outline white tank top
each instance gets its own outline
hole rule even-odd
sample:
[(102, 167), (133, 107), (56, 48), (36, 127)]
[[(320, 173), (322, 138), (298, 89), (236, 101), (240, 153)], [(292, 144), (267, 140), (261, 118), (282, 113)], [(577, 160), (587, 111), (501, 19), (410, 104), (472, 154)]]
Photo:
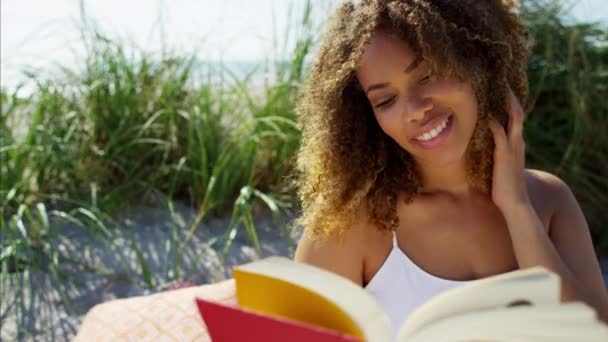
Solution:
[(395, 337), (401, 325), (414, 310), (433, 297), (445, 291), (465, 284), (468, 281), (458, 281), (441, 278), (430, 274), (423, 270), (410, 260), (407, 256), (398, 246), (395, 232), (393, 232), (393, 245), (390, 254), (365, 288), (376, 300), (388, 315), (390, 319), (393, 339)]

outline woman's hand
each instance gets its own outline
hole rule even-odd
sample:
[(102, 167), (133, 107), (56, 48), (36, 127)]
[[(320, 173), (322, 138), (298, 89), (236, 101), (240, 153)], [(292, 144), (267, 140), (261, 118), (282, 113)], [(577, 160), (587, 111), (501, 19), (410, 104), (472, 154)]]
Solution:
[(525, 156), (525, 144), (523, 138), (523, 124), (525, 117), (524, 112), (521, 105), (509, 86), (507, 97), (509, 118), (508, 127), (506, 131), (495, 118), (491, 118), (489, 126), (493, 134), (495, 144), (494, 153), (494, 160), (492, 184), (492, 200), (503, 213), (514, 207), (522, 205), (530, 205), (526, 187), (524, 174)]

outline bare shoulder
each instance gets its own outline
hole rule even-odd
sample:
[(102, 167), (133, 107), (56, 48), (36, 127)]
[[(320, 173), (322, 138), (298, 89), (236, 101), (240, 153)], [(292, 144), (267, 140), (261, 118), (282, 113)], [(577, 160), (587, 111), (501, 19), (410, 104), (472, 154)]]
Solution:
[(366, 216), (362, 212), (355, 224), (347, 229), (341, 234), (332, 234), (328, 236), (314, 236), (311, 232), (305, 231), (298, 244), (295, 254), (295, 260), (313, 265), (328, 270), (345, 277), (360, 285), (363, 285), (363, 265), (368, 248), (368, 241), (372, 230), (367, 220), (362, 218)]
[(532, 181), (541, 186), (544, 190), (553, 191), (561, 191), (568, 190), (567, 184), (557, 176), (553, 174), (546, 171), (533, 169), (526, 169), (525, 171), (527, 179)]
[(552, 216), (558, 211), (573, 205), (577, 205), (576, 200), (568, 185), (561, 179), (557, 176), (546, 171), (530, 169), (525, 169), (527, 187), (530, 198), (534, 207), (539, 209), (543, 212)]

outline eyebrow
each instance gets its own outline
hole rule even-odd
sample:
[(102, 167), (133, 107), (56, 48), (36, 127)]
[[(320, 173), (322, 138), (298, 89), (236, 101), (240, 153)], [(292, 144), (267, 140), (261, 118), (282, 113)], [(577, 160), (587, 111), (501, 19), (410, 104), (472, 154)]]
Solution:
[[(407, 74), (411, 72), (417, 68), (419, 64), (423, 61), (423, 57), (417, 57), (403, 72)], [(370, 85), (367, 89), (366, 93), (372, 92), (370, 91), (375, 90), (382, 88), (383, 88), (389, 85), (390, 84), (386, 82), (384, 83), (378, 83)]]

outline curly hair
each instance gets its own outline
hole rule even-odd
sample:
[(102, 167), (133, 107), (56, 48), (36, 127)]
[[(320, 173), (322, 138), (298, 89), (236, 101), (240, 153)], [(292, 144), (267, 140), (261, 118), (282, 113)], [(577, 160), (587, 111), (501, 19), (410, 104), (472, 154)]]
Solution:
[(302, 206), (302, 214), (295, 223), (316, 235), (323, 234), (341, 233), (361, 217), (360, 213), (363, 208), (367, 220), (380, 229), (393, 229), (399, 224), (396, 209), (401, 194), (407, 203), (420, 192), (421, 184), (414, 160), (409, 153), (383, 132), (376, 120), (371, 106), (356, 77), (358, 62), (373, 34), (380, 29), (389, 30), (410, 45), (419, 58), (423, 58), (437, 74), (471, 83), (478, 103), (478, 121), (466, 151), (467, 179), (469, 185), (485, 194), (490, 194), (493, 157), (493, 139), (488, 126), (489, 118), (494, 117), (504, 126), (507, 122), (506, 96), (509, 85), (521, 103), (527, 103), (528, 85), (525, 69), (528, 57), (527, 34), (518, 16), (516, 0), (363, 0), (342, 2), (331, 18), (327, 30), (322, 38), (319, 51), (311, 66), (296, 106), (298, 125), (302, 132), (302, 142), (297, 156), (296, 183)]

